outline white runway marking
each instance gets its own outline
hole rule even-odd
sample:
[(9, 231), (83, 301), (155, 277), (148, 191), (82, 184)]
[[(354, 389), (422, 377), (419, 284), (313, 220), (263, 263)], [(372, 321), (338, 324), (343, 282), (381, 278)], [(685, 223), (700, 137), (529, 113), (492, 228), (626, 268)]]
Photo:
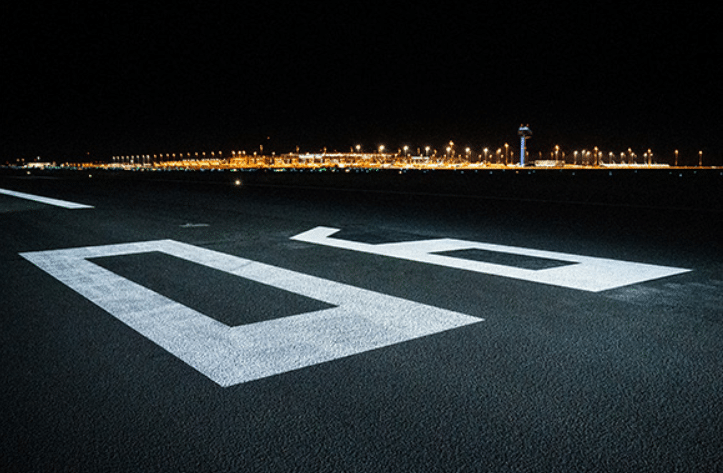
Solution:
[[(220, 385), (229, 386), (356, 354), (482, 321), (475, 317), (406, 300), (171, 240), (156, 241), (25, 253), (20, 255), (42, 269)], [(161, 252), (261, 283), (328, 303), (337, 307), (242, 326), (230, 327), (90, 262), (89, 258), (135, 254), (147, 252)]]
[(206, 223), (186, 223), (182, 225), (179, 226), (182, 228), (198, 228), (209, 227), (210, 225)]
[[(370, 244), (331, 238), (339, 229), (320, 226), (290, 238), (294, 240), (396, 258), (523, 280), (594, 292), (602, 291), (691, 271), (687, 269), (646, 264), (524, 248), (453, 239), (439, 239), (380, 244)], [(573, 264), (551, 268), (534, 270), (477, 261), (436, 254), (444, 252), (477, 249), (510, 254), (565, 261)]]
[(68, 209), (81, 209), (94, 208), (91, 206), (72, 202), (35, 195), (0, 188), (0, 194), (2, 194), (33, 201), (56, 206)]

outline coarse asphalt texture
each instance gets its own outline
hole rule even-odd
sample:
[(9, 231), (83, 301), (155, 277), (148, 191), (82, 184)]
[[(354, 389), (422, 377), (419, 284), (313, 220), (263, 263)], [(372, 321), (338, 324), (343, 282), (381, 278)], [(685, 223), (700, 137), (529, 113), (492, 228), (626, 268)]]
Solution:
[[(591, 471), (682, 472), (723, 471), (723, 247), (721, 240), (722, 209), (567, 201), (561, 188), (558, 200), (355, 189), (234, 184), (234, 180), (155, 179), (149, 178), (0, 172), (0, 188), (85, 204), (94, 208), (68, 209), (0, 194), (0, 343), (2, 355), (0, 470), (7, 471), (164, 471), (432, 472), (436, 471), (545, 472)], [(23, 257), (24, 253), (157, 240), (172, 240), (473, 317), (478, 322), (224, 388)], [(372, 244), (450, 238), (690, 269), (685, 273), (599, 292), (583, 291), (297, 241), (291, 237), (321, 225), (341, 229), (336, 238)], [(330, 308), (327, 303), (262, 284), (158, 252), (94, 258), (96, 264), (233, 328)], [(551, 262), (502, 258), (493, 263), (545, 268)]]

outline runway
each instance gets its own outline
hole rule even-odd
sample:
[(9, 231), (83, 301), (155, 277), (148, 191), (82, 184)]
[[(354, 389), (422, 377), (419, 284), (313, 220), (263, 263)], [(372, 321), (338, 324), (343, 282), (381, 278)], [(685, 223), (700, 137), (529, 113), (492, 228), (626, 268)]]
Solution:
[(490, 196), (332, 189), (270, 185), (264, 181), (184, 180), (0, 174), (1, 341), (3, 362), (1, 467), (6, 471), (540, 471), (723, 471), (723, 246), (714, 230), (721, 209), (639, 206), (526, 199), (501, 199)]

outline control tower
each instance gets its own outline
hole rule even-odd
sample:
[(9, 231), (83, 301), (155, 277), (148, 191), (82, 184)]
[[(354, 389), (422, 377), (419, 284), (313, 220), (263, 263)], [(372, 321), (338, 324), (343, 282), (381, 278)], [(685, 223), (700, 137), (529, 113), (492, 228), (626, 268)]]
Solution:
[(529, 127), (529, 125), (521, 125), (518, 131), (518, 135), (520, 136), (521, 149), (520, 154), (520, 165), (523, 166), (525, 165), (525, 151), (526, 139), (532, 136), (532, 132)]

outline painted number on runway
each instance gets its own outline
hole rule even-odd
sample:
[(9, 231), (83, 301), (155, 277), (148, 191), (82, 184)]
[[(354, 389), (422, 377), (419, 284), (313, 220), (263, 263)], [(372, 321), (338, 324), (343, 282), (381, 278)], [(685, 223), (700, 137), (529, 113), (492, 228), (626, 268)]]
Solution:
[[(220, 385), (229, 386), (274, 375), (479, 322), (479, 318), (410, 301), (171, 240), (145, 242), (23, 253), (23, 257)], [(94, 264), (88, 259), (144, 253), (161, 252), (280, 289), (328, 303), (332, 308), (239, 326), (231, 327)]]
[[(331, 237), (340, 229), (320, 226), (291, 238), (294, 240), (367, 253), (391, 257), (505, 277), (587, 291), (597, 292), (688, 272), (689, 269), (654, 265), (524, 248), (446, 238), (381, 244), (370, 244), (351, 241)], [(478, 250), (550, 260), (570, 263), (543, 269), (529, 269), (466, 259), (441, 254), (455, 251)]]

